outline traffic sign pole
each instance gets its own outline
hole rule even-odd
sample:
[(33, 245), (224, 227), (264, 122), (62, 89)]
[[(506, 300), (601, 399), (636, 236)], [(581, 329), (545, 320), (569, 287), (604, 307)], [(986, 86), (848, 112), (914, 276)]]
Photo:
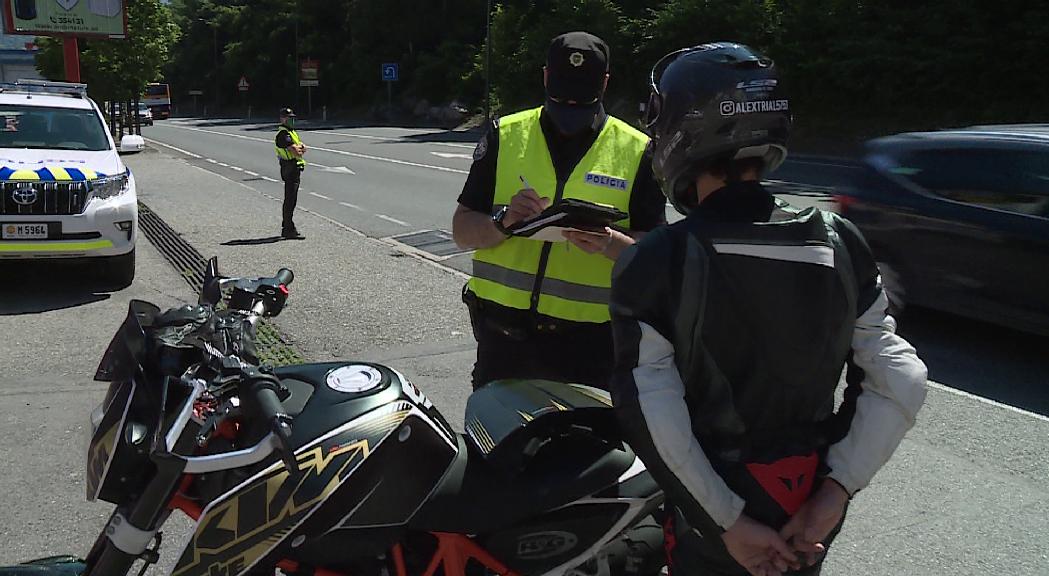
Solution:
[(395, 63), (383, 63), (380, 70), (381, 79), (386, 82), (388, 95), (388, 110), (392, 115), (392, 83), (399, 80), (399, 64)]
[(312, 116), (312, 88), (319, 86), (318, 72), (319, 68), (319, 62), (308, 58), (299, 62), (299, 87), (307, 87), (307, 112), (308, 116)]

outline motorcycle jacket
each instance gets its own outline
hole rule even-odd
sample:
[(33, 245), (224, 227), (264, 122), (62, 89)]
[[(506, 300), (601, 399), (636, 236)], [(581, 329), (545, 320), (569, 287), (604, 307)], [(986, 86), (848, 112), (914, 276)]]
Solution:
[[(721, 534), (744, 512), (770, 525), (782, 524), (806, 499), (816, 474), (801, 474), (794, 478), (760, 473), (767, 463), (809, 455), (820, 474), (836, 481), (851, 494), (866, 486), (912, 426), (925, 394), (926, 369), (911, 346), (896, 334), (876, 265), (862, 235), (847, 220), (814, 208), (798, 211), (775, 198), (755, 182), (734, 183), (710, 195), (684, 220), (652, 232), (621, 256), (614, 273), (611, 309), (617, 358), (611, 391), (625, 437), (691, 526), (705, 534)], [(750, 505), (784, 487), (789, 491), (804, 485), (806, 490), (792, 506), (777, 498), (777, 514), (767, 514), (768, 505)], [(834, 394), (849, 357), (863, 376), (850, 378), (845, 402), (836, 412)]]

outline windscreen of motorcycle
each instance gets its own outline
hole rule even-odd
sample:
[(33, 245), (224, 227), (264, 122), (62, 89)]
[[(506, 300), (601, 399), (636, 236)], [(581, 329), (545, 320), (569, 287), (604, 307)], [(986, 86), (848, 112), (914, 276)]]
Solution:
[(91, 413), (91, 438), (88, 449), (86, 483), (88, 501), (94, 501), (98, 498), (113, 463), (125, 424), (137, 387), (133, 378), (124, 381), (111, 383), (103, 402)]

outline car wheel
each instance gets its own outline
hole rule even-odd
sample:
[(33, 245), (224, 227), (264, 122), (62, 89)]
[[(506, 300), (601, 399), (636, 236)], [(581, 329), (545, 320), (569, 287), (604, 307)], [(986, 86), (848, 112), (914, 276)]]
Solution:
[(899, 272), (890, 264), (883, 262), (878, 262), (877, 264), (881, 275), (882, 285), (889, 302), (888, 306), (888, 310), (890, 314), (896, 317), (900, 316), (903, 312), (906, 306), (906, 290), (901, 279)]
[(131, 285), (135, 277), (136, 267), (136, 253), (134, 249), (128, 253), (123, 255), (106, 258), (101, 269), (101, 270), (106, 287), (115, 290), (123, 289)]

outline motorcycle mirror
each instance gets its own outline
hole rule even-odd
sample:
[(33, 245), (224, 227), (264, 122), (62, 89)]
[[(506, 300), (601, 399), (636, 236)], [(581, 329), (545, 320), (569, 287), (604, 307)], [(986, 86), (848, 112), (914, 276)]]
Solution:
[(220, 284), (221, 277), (218, 270), (218, 262), (217, 256), (209, 259), (207, 265), (205, 273), (201, 293), (197, 304), (209, 304), (213, 306), (218, 304), (222, 299)]

